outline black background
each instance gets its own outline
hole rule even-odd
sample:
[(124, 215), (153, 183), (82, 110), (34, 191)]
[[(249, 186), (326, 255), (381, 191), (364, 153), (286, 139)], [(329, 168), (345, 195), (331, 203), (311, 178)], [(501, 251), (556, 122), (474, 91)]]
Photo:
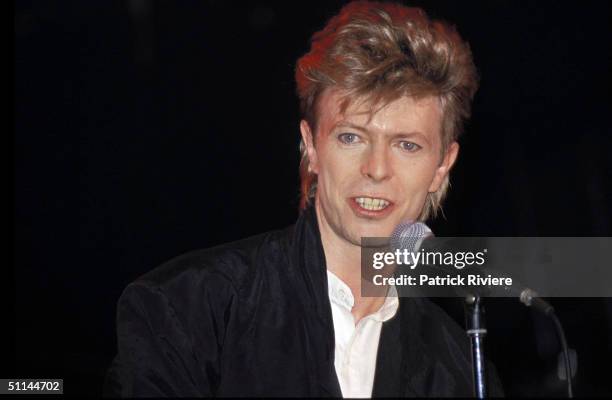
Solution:
[[(185, 251), (206, 247), (292, 224), (297, 216), (299, 117), (293, 78), (294, 61), (308, 50), (308, 40), (345, 1), (230, 2), (226, 1), (22, 1), (15, 3), (14, 272), (16, 359), (10, 376), (64, 378), (66, 393), (100, 394), (103, 375), (115, 352), (114, 323), (115, 304), (123, 288), (142, 273)], [(611, 236), (611, 106), (611, 17), (606, 2), (502, 1), (477, 2), (415, 1), (408, 4), (424, 7), (432, 17), (450, 20), (471, 45), (482, 80), (452, 179), (445, 215), (430, 224), (437, 235)], [(558, 343), (551, 324), (511, 299), (491, 300), (488, 306), (488, 350), (497, 365), (508, 395), (563, 395), (564, 386), (556, 377)], [(612, 303), (607, 299), (553, 299), (572, 347), (578, 351), (577, 394), (612, 395), (609, 372), (612, 353)], [(459, 303), (440, 301), (458, 321), (462, 319)]]

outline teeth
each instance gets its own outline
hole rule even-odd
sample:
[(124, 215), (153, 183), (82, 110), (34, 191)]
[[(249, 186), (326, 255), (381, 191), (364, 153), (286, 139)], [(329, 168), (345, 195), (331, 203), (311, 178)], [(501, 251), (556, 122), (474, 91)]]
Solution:
[(356, 198), (356, 202), (363, 208), (369, 210), (377, 211), (386, 208), (389, 204), (389, 202), (383, 199), (372, 198), (368, 197), (360, 197)]

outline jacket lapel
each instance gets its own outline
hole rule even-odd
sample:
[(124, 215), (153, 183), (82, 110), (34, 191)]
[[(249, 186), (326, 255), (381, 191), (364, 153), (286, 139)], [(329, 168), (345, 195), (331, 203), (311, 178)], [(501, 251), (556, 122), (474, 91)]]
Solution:
[(423, 375), (431, 366), (431, 360), (427, 357), (424, 345), (416, 333), (420, 328), (420, 322), (415, 309), (416, 305), (413, 298), (400, 298), (400, 306), (395, 317), (383, 323), (379, 344), (376, 363), (376, 369), (373, 388), (372, 397), (421, 397), (425, 395), (423, 388), (415, 386), (414, 378)]
[(310, 206), (302, 212), (294, 228), (293, 242), (291, 246), (292, 262), (297, 268), (299, 276), (298, 280), (305, 284), (305, 295), (302, 300), (304, 308), (307, 312), (304, 316), (305, 330), (305, 335), (309, 343), (308, 347), (312, 353), (305, 356), (313, 361), (312, 370), (320, 396), (335, 397), (342, 397), (341, 391), (334, 365), (335, 339), (332, 314), (328, 294), (326, 263), (314, 207)]

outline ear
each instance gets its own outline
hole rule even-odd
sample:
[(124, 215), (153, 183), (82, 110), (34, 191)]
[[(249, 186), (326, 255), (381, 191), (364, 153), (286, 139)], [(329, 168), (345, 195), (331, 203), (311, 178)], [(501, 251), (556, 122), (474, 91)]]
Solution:
[(302, 139), (306, 147), (306, 150), (309, 161), (309, 170), (316, 174), (320, 173), (319, 172), (318, 159), (316, 150), (314, 146), (314, 136), (312, 131), (307, 121), (302, 119), (300, 123), (300, 128)]
[(459, 150), (459, 145), (457, 142), (453, 142), (448, 148), (443, 158), (442, 163), (438, 167), (435, 172), (434, 178), (429, 188), (429, 193), (437, 192), (442, 184), (449, 173), (457, 158)]

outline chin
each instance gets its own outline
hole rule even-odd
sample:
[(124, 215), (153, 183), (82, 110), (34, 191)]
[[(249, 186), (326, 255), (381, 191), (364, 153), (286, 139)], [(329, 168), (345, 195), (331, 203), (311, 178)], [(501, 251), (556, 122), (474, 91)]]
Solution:
[(361, 227), (361, 229), (357, 229), (353, 231), (355, 233), (354, 237), (356, 237), (357, 241), (360, 242), (362, 237), (389, 237), (393, 231), (394, 227), (384, 226), (380, 226), (378, 227)]

